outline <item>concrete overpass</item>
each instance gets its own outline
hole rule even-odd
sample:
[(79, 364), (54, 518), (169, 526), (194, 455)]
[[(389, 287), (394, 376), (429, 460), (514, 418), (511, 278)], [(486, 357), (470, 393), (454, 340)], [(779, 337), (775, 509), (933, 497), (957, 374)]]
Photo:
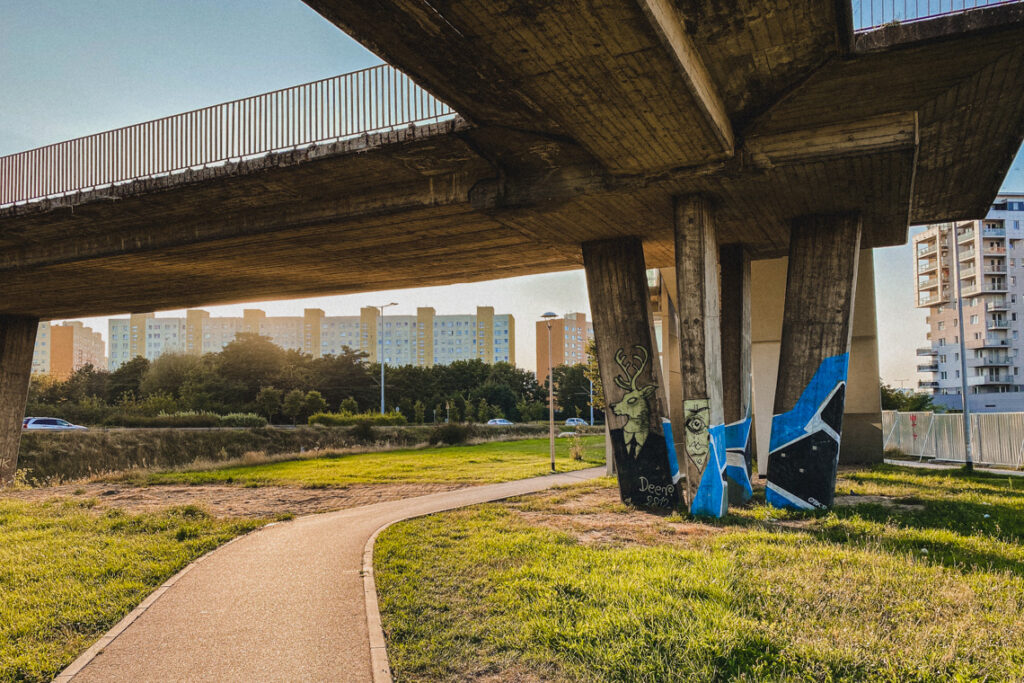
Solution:
[[(469, 281), (586, 267), (603, 376), (612, 402), (645, 387), (643, 415), (619, 415), (616, 436), (624, 498), (645, 503), (629, 482), (661, 480), (669, 505), (697, 500), (699, 483), (713, 480), (711, 463), (725, 461), (724, 423), (741, 422), (750, 410), (749, 262), (789, 256), (783, 320), (773, 442), (769, 473), (783, 505), (828, 505), (841, 425), (829, 417), (844, 401), (847, 353), (860, 249), (904, 243), (908, 225), (983, 216), (1024, 136), (1024, 9), (1014, 2), (854, 33), (851, 6), (841, 0), (782, 0), (730, 3), (654, 0), (530, 3), (308, 0), (308, 4), (456, 110), (420, 108), (423, 94), (389, 70), (300, 91), (298, 106), (267, 99), (208, 111), (1, 160), (0, 218), (0, 355), (3, 365), (0, 454), (9, 477), (16, 452), (35, 320)], [(676, 269), (680, 371), (670, 407), (660, 370), (642, 358), (654, 347), (642, 268)], [(328, 128), (344, 122), (335, 142), (258, 156), (274, 148), (281, 131)], [(675, 413), (676, 464), (691, 484), (682, 492), (660, 417)], [(683, 439), (689, 408), (696, 431)], [(633, 455), (645, 443), (659, 452)]]

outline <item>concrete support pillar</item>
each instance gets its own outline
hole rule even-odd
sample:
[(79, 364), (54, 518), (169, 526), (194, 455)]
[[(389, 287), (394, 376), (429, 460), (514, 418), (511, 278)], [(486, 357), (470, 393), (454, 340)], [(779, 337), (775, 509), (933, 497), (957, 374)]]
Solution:
[(721, 327), (723, 406), (725, 423), (726, 473), (728, 484), (729, 502), (736, 505), (746, 503), (753, 496), (751, 478), (753, 454), (752, 421), (752, 390), (750, 280), (751, 275), (750, 260), (742, 245), (725, 245), (720, 248), (721, 296)]
[(606, 414), (621, 496), (624, 503), (649, 508), (675, 509), (678, 505), (679, 493), (677, 485), (678, 469), (671, 447), (671, 431), (656, 348), (642, 245), (640, 238), (629, 237), (585, 243), (582, 247), (600, 369), (606, 404)]
[(683, 408), (682, 438), (678, 440), (686, 478), (687, 503), (691, 514), (722, 516), (727, 512), (727, 494), (724, 476), (725, 460), (724, 419), (721, 350), (720, 295), (718, 276), (718, 247), (712, 208), (705, 197), (691, 196), (675, 199), (675, 254), (679, 322), (681, 393)]
[(0, 316), (0, 486), (13, 482), (17, 467), (22, 425), (27, 398), (38, 319), (19, 316)]
[(792, 226), (778, 375), (776, 384), (768, 465), (766, 498), (771, 505), (801, 509), (832, 506), (845, 402), (855, 285), (860, 250), (861, 222), (859, 215), (806, 216), (795, 220)]

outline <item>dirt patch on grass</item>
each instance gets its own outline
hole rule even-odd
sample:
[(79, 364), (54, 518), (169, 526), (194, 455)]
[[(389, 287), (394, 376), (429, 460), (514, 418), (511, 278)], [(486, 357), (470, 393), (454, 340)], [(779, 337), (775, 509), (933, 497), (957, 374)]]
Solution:
[(177, 505), (200, 505), (216, 517), (271, 518), (286, 514), (305, 515), (413, 497), (462, 488), (460, 484), (357, 484), (342, 488), (314, 489), (278, 486), (243, 487), (220, 485), (186, 486), (160, 486), (138, 487), (103, 482), (65, 485), (33, 489), (0, 491), (0, 497), (35, 502), (64, 498), (95, 501), (98, 509), (116, 508), (129, 512), (146, 512)]
[(906, 511), (915, 511), (924, 509), (924, 505), (915, 503), (910, 503), (902, 502), (899, 498), (877, 495), (837, 495), (834, 499), (834, 506), (852, 506), (864, 504), (875, 504), (892, 509)]
[(529, 525), (545, 527), (575, 536), (580, 543), (587, 545), (623, 545), (660, 543), (687, 544), (696, 539), (722, 532), (719, 527), (683, 519), (677, 515), (638, 511), (621, 504), (617, 488), (598, 485), (585, 485), (531, 496), (510, 503), (510, 507)]

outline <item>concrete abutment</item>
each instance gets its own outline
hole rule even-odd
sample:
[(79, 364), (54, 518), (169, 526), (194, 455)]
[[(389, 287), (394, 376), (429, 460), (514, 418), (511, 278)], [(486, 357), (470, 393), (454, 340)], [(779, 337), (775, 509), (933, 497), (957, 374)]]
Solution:
[(10, 484), (14, 479), (17, 469), (19, 448), (30, 379), (33, 353), (39, 320), (31, 317), (3, 315), (0, 319), (0, 485)]

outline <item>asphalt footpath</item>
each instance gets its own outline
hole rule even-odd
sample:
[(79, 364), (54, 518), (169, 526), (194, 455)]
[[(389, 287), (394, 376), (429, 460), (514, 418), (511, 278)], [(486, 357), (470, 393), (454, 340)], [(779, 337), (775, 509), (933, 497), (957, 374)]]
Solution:
[[(261, 529), (213, 551), (168, 582), (56, 679), (59, 683), (205, 681), (374, 681), (374, 669), (366, 605), (371, 602), (371, 621), (376, 597), (363, 576), (363, 552), (368, 540), (382, 527), (404, 519), (510, 497), (603, 476), (603, 467), (475, 487), (298, 518)], [(378, 677), (380, 681), (381, 646), (377, 632), (375, 649)]]

